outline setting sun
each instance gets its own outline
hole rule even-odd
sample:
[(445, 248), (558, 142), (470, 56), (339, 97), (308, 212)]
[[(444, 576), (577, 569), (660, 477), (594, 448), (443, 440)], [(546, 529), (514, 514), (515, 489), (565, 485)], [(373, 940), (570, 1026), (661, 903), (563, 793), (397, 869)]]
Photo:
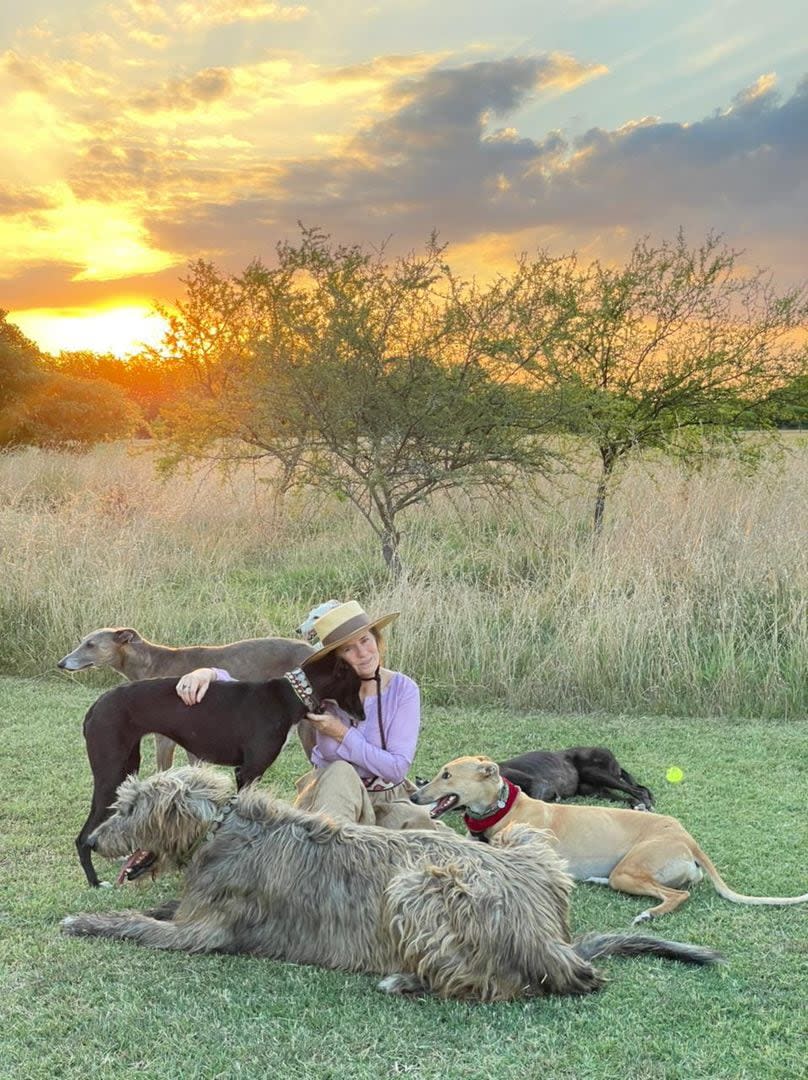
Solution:
[(10, 319), (46, 353), (54, 353), (87, 350), (97, 353), (111, 353), (120, 358), (138, 351), (144, 345), (157, 346), (166, 331), (166, 321), (145, 305), (128, 305), (100, 310), (76, 308), (64, 309), (31, 309), (11, 314)]

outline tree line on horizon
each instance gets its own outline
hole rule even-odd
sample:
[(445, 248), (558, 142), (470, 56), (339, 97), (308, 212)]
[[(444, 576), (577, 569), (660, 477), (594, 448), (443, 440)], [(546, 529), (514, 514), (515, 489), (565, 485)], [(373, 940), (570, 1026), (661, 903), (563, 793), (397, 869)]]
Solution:
[(540, 253), (485, 284), (456, 276), (434, 234), (421, 251), (390, 259), (383, 249), (336, 244), (320, 229), (302, 227), (297, 243), (279, 243), (272, 268), (254, 260), (241, 275), (227, 275), (203, 259), (191, 264), (174, 310), (159, 308), (169, 327), (161, 345), (124, 360), (83, 351), (47, 356), (0, 316), (0, 447), (28, 444), (82, 447), (135, 434), (155, 439), (164, 472), (194, 460), (230, 467), (246, 460), (268, 458), (280, 465), (283, 487), (313, 486), (351, 502), (378, 537), (387, 566), (400, 570), (401, 514), (438, 491), (461, 487), (506, 490), (525, 472), (551, 476), (586, 445), (594, 451), (599, 467), (592, 515), (596, 534), (602, 526), (606, 497), (627, 457), (654, 449), (691, 461), (744, 444), (743, 433), (800, 423), (808, 417), (808, 290), (805, 285), (778, 293), (766, 271), (743, 272), (738, 254), (714, 233), (692, 248), (682, 235), (656, 245), (639, 239), (621, 267)]

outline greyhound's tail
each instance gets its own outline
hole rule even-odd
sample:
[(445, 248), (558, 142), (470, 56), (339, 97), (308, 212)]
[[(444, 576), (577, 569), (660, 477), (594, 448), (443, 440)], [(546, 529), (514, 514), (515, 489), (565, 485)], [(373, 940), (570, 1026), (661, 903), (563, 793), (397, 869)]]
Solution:
[(709, 948), (671, 941), (651, 936), (632, 933), (588, 934), (573, 943), (574, 951), (584, 959), (591, 961), (606, 956), (628, 956), (653, 955), (672, 960), (701, 965), (706, 965), (724, 962), (721, 954)]
[(808, 893), (792, 897), (773, 897), (751, 896), (738, 893), (731, 889), (722, 878), (709, 856), (697, 845), (693, 845), (692, 851), (695, 859), (709, 877), (719, 895), (724, 898), (733, 902), (750, 905), (785, 906), (808, 902)]

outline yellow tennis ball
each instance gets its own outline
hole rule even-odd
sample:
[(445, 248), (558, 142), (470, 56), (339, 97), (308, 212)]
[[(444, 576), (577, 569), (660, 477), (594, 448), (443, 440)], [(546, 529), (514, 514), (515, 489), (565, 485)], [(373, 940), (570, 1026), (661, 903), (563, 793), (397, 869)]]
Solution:
[(683, 779), (683, 770), (677, 766), (670, 766), (666, 773), (666, 779), (671, 783), (680, 783)]

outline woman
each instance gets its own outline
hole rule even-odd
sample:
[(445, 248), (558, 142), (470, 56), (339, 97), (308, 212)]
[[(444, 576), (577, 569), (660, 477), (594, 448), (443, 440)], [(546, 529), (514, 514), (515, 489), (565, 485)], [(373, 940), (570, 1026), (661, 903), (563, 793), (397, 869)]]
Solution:
[[(355, 600), (329, 607), (325, 604), (312, 612), (310, 641), (317, 650), (302, 663), (304, 669), (323, 662), (347, 665), (362, 681), (359, 693), (366, 719), (357, 725), (333, 702), (324, 702), (324, 712), (307, 714), (318, 735), (311, 757), (313, 769), (297, 782), (296, 807), (312, 812), (323, 812), (335, 820), (380, 825), (389, 828), (446, 829), (442, 823), (432, 821), (426, 808), (416, 806), (408, 800), (415, 787), (405, 777), (413, 762), (420, 725), (420, 694), (417, 684), (405, 674), (382, 667), (384, 646), (380, 631), (398, 617), (398, 611), (372, 620)], [(221, 669), (201, 668), (181, 678), (177, 687), (178, 695), (189, 705), (201, 700), (213, 679), (231, 680), (229, 674)]]

